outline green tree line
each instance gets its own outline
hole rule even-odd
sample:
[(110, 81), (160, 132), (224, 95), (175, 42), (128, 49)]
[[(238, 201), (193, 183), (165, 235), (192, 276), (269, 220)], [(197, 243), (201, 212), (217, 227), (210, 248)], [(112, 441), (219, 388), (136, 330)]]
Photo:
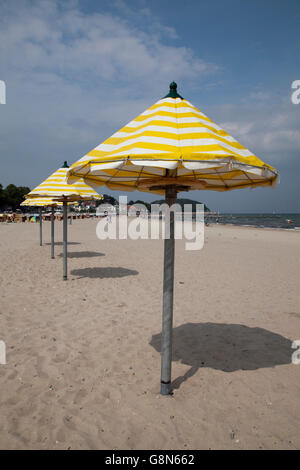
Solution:
[(13, 184), (9, 184), (5, 189), (0, 183), (0, 209), (10, 209), (15, 210), (20, 207), (20, 205), (24, 200), (24, 196), (30, 192), (30, 188), (25, 186), (16, 186)]

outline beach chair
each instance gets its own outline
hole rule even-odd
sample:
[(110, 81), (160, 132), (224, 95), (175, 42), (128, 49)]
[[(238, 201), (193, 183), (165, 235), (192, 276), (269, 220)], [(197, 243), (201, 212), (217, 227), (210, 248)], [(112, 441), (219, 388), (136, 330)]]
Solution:
[(22, 223), (23, 221), (23, 215), (18, 213), (16, 215), (15, 213), (14, 222), (17, 223)]

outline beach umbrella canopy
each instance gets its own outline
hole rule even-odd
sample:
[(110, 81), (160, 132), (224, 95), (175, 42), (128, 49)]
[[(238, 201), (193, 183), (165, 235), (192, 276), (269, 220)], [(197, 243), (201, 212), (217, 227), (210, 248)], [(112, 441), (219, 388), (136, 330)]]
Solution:
[(68, 170), (68, 164), (65, 162), (63, 167), (60, 168), (52, 174), (44, 181), (26, 195), (26, 198), (51, 198), (55, 201), (62, 202), (70, 202), (82, 200), (89, 200), (93, 199), (97, 200), (101, 200), (103, 197), (82, 180), (78, 180), (73, 184), (68, 184), (66, 180), (66, 174)]
[[(169, 206), (175, 203), (177, 192), (199, 189), (204, 190), (226, 191), (248, 187), (267, 186), (274, 186), (278, 176), (277, 170), (261, 160), (200, 111), (192, 104), (177, 93), (177, 85), (172, 81), (168, 94), (98, 146), (85, 155), (70, 167), (67, 177), (70, 183), (81, 177), (93, 187), (104, 185), (111, 189), (132, 191), (137, 190), (165, 194), (166, 201)], [(173, 309), (174, 261), (174, 213), (170, 213), (170, 239), (165, 239), (164, 254), (163, 314), (162, 345), (161, 393), (165, 395), (171, 392), (172, 332)]]
[[(26, 195), (27, 200), (30, 199), (34, 202), (34, 201), (47, 198), (53, 203), (62, 203), (63, 207), (63, 279), (67, 281), (67, 207), (68, 203), (72, 203), (83, 200), (100, 200), (104, 198), (81, 179), (72, 184), (68, 184), (66, 180), (66, 174), (69, 168), (66, 161), (65, 161), (63, 166), (56, 171), (43, 182)], [(54, 215), (52, 210), (51, 244), (51, 257), (54, 258)], [(41, 239), (42, 235), (41, 214), (41, 208), (40, 211), (40, 244), (42, 244)]]
[[(23, 206), (27, 206), (36, 207), (40, 206), (44, 207), (53, 206), (63, 206), (63, 202), (57, 201), (55, 199), (49, 198), (27, 198), (19, 205)], [(72, 206), (74, 205), (78, 205), (78, 202), (74, 201), (75, 202), (68, 202), (68, 205)]]
[(169, 94), (149, 108), (71, 166), (68, 176), (68, 182), (76, 181), (76, 177), (84, 177), (85, 181), (95, 186), (106, 185), (109, 189), (126, 190), (138, 190), (164, 193), (162, 186), (174, 184), (185, 189), (199, 189), (225, 191), (247, 187), (274, 185), (277, 178), (277, 170), (262, 161), (188, 101), (182, 98), (177, 92), (177, 85), (173, 82), (170, 86)]

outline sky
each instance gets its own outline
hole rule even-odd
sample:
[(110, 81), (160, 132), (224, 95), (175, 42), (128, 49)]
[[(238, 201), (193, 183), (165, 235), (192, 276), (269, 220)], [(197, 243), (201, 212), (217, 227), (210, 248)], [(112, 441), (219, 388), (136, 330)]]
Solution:
[[(0, 182), (3, 186), (12, 183), (33, 188), (61, 166), (64, 160), (73, 163), (168, 93), (169, 83), (176, 80), (179, 93), (263, 160), (280, 171), (280, 183), (274, 188), (261, 188), (238, 190), (222, 193), (208, 191), (181, 193), (180, 197), (188, 197), (206, 203), (210, 209), (225, 212), (300, 212), (300, 104), (292, 104), (292, 82), (300, 79), (300, 0), (171, 0), (63, 0), (0, 0), (0, 79), (6, 83), (6, 104), (0, 104), (0, 155), (1, 163)], [(131, 199), (156, 200), (157, 196), (141, 192), (123, 193)], [(101, 187), (98, 192), (117, 196), (121, 193)]]

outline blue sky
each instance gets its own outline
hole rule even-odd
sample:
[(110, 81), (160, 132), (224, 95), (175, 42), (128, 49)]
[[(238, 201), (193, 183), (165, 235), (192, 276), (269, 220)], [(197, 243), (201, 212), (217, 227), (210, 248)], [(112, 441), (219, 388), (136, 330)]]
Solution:
[[(190, 197), (206, 203), (210, 208), (228, 212), (300, 212), (300, 106), (291, 103), (291, 83), (300, 78), (300, 2), (296, 0), (192, 0), (180, 1), (152, 0), (52, 1), (0, 0), (0, 80), (5, 80), (7, 89), (7, 105), (0, 105), (0, 140), (1, 170), (0, 183), (36, 186), (66, 160), (71, 164), (167, 93), (169, 83), (174, 80), (178, 83), (179, 93), (254, 152), (260, 159), (280, 169), (280, 184), (274, 189), (235, 190), (229, 193), (199, 192), (182, 193), (182, 197)], [(129, 194), (129, 198), (151, 200), (157, 197), (138, 192)], [(98, 192), (117, 194), (101, 187)]]

